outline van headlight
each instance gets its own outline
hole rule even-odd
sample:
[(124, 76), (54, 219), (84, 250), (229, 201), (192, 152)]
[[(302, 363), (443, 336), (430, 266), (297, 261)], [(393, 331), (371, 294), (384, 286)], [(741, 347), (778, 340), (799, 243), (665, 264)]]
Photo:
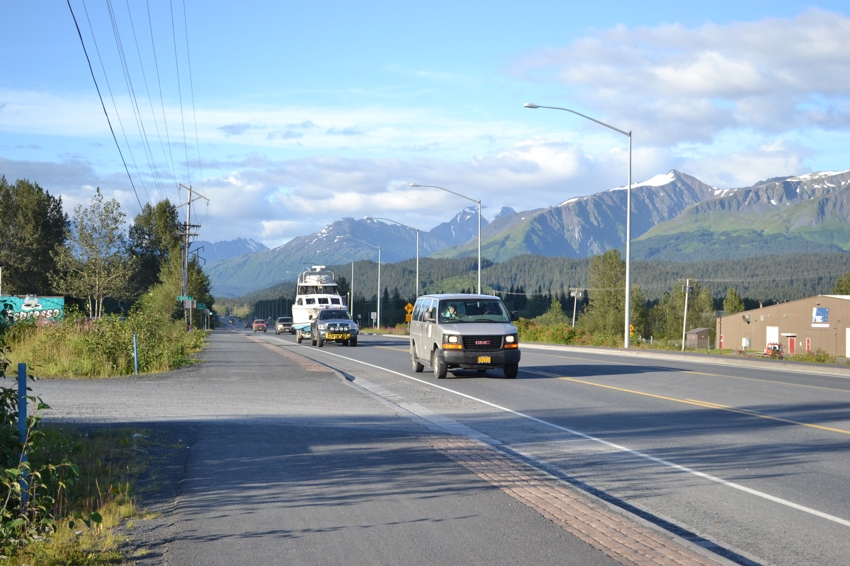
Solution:
[(443, 335), (443, 349), (453, 349), (457, 350), (462, 349), (462, 345), (457, 335)]
[(517, 335), (507, 335), (505, 338), (505, 349), (518, 349), (518, 339)]

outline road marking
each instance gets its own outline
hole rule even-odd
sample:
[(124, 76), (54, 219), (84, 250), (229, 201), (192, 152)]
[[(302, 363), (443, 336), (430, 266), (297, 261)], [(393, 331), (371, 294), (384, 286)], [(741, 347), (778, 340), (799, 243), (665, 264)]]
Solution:
[[(513, 415), (608, 447), (621, 452), (642, 458), (678, 471), (683, 472), (737, 490), (850, 528), (850, 521), (750, 488), (740, 484), (681, 465), (587, 434), (543, 420), (509, 408), (414, 377), (380, 366), (323, 350), (313, 350), (314, 352), (339, 358), (376, 369), (447, 392), (451, 394), (469, 399)], [(287, 345), (299, 347), (295, 344), (286, 342)]]
[[(846, 393), (850, 393), (850, 390), (803, 384), (799, 384), (763, 379), (742, 377), (716, 373), (674, 368), (678, 371), (685, 373), (720, 377), (730, 379), (746, 380), (786, 386), (816, 389)], [(588, 362), (603, 363), (596, 360), (579, 357), (534, 352), (537, 355), (542, 355), (559, 358), (583, 361)], [(606, 363), (636, 367), (645, 367), (644, 365), (628, 362), (610, 361), (603, 362)], [(835, 376), (826, 376), (830, 378)]]
[(850, 435), (850, 431), (841, 429), (808, 423), (793, 420), (769, 415), (746, 409), (732, 407), (700, 400), (675, 398), (641, 391), (627, 389), (609, 385), (586, 381), (568, 377), (549, 374), (542, 372), (537, 372), (529, 371), (529, 373), (534, 373), (551, 377), (556, 377), (562, 380), (609, 389), (617, 391), (654, 398), (669, 401), (742, 414), (763, 419), (772, 420), (807, 427), (843, 434)]

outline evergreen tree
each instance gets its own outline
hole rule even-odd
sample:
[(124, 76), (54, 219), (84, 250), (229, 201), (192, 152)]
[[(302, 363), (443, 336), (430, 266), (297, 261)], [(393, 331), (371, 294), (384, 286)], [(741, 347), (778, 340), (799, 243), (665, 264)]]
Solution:
[(131, 255), (137, 259), (137, 269), (132, 279), (135, 287), (134, 292), (139, 295), (144, 292), (154, 284), (159, 282), (159, 274), (164, 263), (172, 253), (181, 254), (180, 241), (178, 235), (179, 226), (177, 208), (166, 199), (153, 206), (145, 204), (142, 212), (137, 215), (129, 229), (128, 248)]
[(589, 304), (582, 319), (582, 326), (592, 331), (614, 334), (623, 332), (625, 316), (625, 263), (617, 250), (609, 250), (602, 254), (591, 259), (588, 271), (588, 294)]
[[(727, 315), (730, 314), (735, 314), (745, 310), (744, 304), (742, 299), (738, 294), (734, 287), (729, 287), (727, 291), (727, 296), (723, 303), (723, 309)], [(838, 283), (836, 283), (836, 290), (838, 287)], [(848, 280), (848, 285), (850, 285), (850, 280)], [(841, 295), (845, 293), (837, 293)]]
[(61, 197), (55, 197), (35, 183), (25, 180), (19, 180), (10, 185), (4, 176), (0, 176), (0, 267), (2, 271), (2, 290), (10, 294), (28, 294), (49, 295), (56, 292), (49, 276), (57, 271), (56, 261), (51, 252), (58, 246), (64, 245), (69, 231), (68, 217), (63, 211)]

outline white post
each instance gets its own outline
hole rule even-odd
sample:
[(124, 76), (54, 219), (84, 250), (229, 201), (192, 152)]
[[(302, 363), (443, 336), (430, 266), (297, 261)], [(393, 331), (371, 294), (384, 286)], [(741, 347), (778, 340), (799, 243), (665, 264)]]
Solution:
[(686, 279), (685, 292), (684, 318), (683, 322), (682, 345), (681, 351), (685, 351), (686, 328), (687, 320), (688, 304), (689, 292), (689, 279)]

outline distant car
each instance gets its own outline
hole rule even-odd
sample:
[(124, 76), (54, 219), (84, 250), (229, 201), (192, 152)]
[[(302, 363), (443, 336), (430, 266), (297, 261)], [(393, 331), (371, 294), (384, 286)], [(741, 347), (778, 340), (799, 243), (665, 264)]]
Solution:
[(358, 328), (356, 324), (351, 318), (347, 310), (341, 309), (325, 309), (320, 311), (311, 324), (311, 339), (312, 345), (323, 347), (325, 341), (333, 341), (344, 345), (357, 346)]
[(276, 336), (283, 332), (286, 332), (291, 334), (295, 334), (295, 331), (293, 327), (293, 322), (291, 317), (278, 317), (275, 323), (275, 330)]
[(256, 319), (253, 323), (253, 330), (254, 332), (261, 331), (266, 332), (267, 330), (267, 325), (265, 320), (261, 319)]
[(253, 328), (252, 327), (252, 323), (250, 322), (246, 322), (244, 326), (244, 328), (249, 329)]

